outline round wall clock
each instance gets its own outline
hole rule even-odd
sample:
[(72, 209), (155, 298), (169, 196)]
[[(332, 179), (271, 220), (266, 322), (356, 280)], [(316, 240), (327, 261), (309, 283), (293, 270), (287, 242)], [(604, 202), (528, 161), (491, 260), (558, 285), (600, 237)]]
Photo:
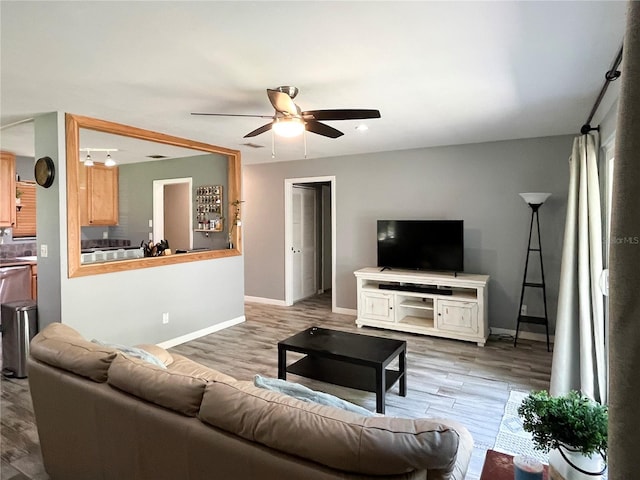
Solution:
[(55, 176), (55, 168), (53, 160), (50, 157), (46, 156), (37, 160), (35, 164), (34, 171), (35, 179), (38, 184), (46, 188), (50, 187), (53, 183)]

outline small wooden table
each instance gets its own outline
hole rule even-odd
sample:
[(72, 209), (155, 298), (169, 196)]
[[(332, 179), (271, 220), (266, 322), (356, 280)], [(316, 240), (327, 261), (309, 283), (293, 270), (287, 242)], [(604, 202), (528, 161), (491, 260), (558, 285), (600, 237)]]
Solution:
[[(385, 392), (399, 380), (399, 394), (406, 397), (406, 342), (403, 341), (338, 331), (316, 327), (312, 327), (278, 343), (278, 377), (285, 380), (287, 372), (325, 382), (352, 388), (376, 393), (376, 412), (385, 413)], [(286, 356), (287, 350), (307, 355), (289, 366), (286, 365)], [(399, 360), (398, 370), (386, 368), (397, 356)]]
[[(492, 450), (488, 450), (481, 475), (480, 480), (514, 480), (514, 475), (513, 456)], [(548, 480), (548, 466), (545, 464), (543, 472), (543, 480)]]

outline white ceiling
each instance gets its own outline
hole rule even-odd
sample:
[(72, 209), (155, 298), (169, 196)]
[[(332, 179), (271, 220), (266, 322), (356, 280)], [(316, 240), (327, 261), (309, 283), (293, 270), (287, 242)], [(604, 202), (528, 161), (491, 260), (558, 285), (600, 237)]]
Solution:
[[(190, 111), (272, 115), (272, 111), (265, 89), (290, 84), (301, 89), (296, 101), (303, 110), (331, 108), (378, 108), (383, 118), (366, 121), (370, 129), (363, 134), (355, 130), (358, 121), (326, 122), (346, 134), (335, 140), (307, 133), (308, 158), (575, 133), (585, 121), (624, 36), (626, 2), (371, 2), (185, 2), (1, 2), (1, 47), (0, 124), (4, 126), (51, 111), (63, 111), (126, 124), (240, 150), (245, 163), (271, 162), (271, 133), (244, 140), (243, 135), (267, 122), (261, 118), (191, 117)], [(2, 148), (33, 156), (33, 143), (30, 125), (2, 129)], [(276, 139), (276, 161), (303, 159), (303, 139)], [(258, 149), (242, 146), (249, 141), (266, 147)]]

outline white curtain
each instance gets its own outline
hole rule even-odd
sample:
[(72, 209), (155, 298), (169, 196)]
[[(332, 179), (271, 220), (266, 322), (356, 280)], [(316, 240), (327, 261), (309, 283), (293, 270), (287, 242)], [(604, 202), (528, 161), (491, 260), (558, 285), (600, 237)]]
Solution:
[(602, 403), (607, 403), (607, 366), (605, 342), (604, 309), (604, 298), (598, 282), (602, 273), (602, 260), (603, 256), (601, 202), (598, 176), (597, 159), (598, 148), (592, 135), (583, 135), (574, 139), (572, 155), (570, 161), (570, 182), (562, 260), (550, 391), (552, 395), (560, 395), (572, 390), (578, 390), (593, 399)]

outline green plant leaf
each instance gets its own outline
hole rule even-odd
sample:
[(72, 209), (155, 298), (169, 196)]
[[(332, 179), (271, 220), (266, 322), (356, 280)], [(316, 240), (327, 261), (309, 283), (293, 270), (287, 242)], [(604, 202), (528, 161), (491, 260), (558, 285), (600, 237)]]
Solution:
[(524, 430), (531, 433), (536, 448), (545, 452), (562, 445), (570, 448), (588, 456), (598, 452), (606, 461), (607, 445), (608, 410), (606, 405), (601, 405), (576, 391), (572, 391), (564, 396), (552, 397), (545, 390), (531, 393), (522, 403), (517, 412), (522, 417)]

